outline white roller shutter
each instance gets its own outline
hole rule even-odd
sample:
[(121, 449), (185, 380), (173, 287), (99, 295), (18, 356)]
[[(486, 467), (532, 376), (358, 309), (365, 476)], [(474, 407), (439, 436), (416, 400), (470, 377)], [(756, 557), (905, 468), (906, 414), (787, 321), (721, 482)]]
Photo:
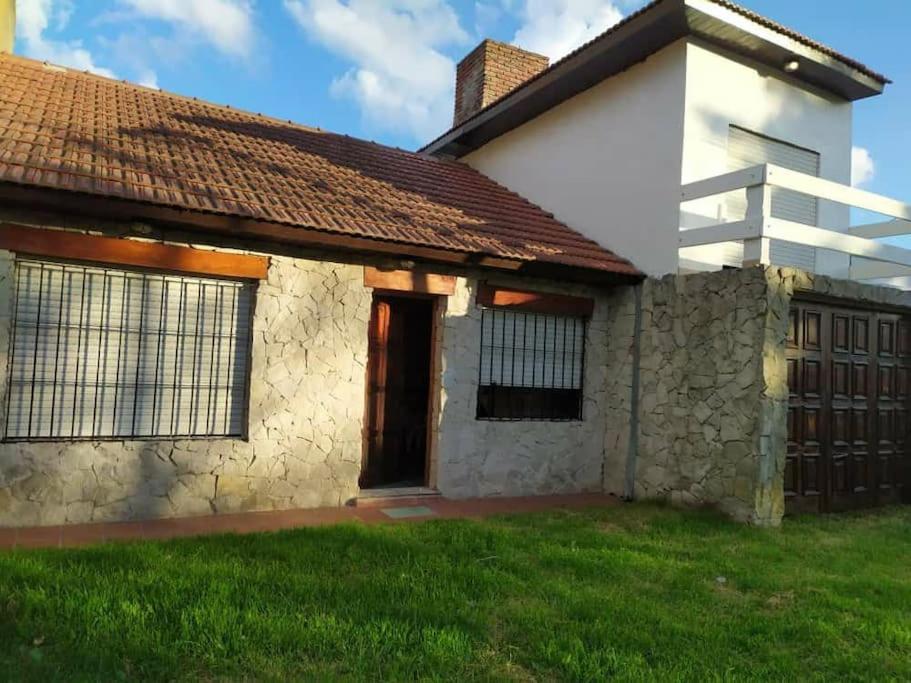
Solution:
[[(729, 126), (728, 155), (729, 169), (734, 170), (765, 163), (769, 163), (813, 176), (819, 177), (820, 155), (816, 152), (757, 134), (735, 126)], [(813, 226), (817, 225), (818, 202), (815, 197), (779, 188), (772, 188), (772, 216)], [(777, 241), (771, 243), (771, 259), (774, 264), (792, 266), (811, 271), (815, 270), (816, 250), (812, 247)], [(746, 202), (744, 193), (729, 196), (728, 205), (728, 216), (744, 216), (746, 209)]]
[(16, 297), (11, 354), (6, 438), (17, 439), (113, 438), (197, 436), (238, 436), (243, 435), (253, 286), (240, 282), (20, 260), (16, 265)]

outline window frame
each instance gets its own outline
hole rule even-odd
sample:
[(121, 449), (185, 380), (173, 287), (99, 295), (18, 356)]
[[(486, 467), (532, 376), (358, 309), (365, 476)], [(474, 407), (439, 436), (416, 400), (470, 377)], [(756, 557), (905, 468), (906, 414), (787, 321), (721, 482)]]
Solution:
[[(252, 387), (254, 324), (259, 281), (248, 276), (233, 276), (188, 270), (184, 271), (150, 266), (128, 264), (111, 261), (103, 262), (61, 257), (53, 255), (35, 255), (13, 251), (10, 259), (13, 285), (10, 289), (9, 343), (3, 400), (0, 406), (2, 413), (2, 431), (0, 443), (55, 443), (140, 441), (149, 442), (170, 442), (192, 440), (208, 440), (249, 441), (250, 425), (250, 406)], [(12, 380), (18, 309), (20, 279), (18, 275), (18, 266), (22, 262), (80, 268), (86, 270), (112, 271), (144, 276), (155, 276), (192, 279), (203, 281), (223, 281), (250, 288), (247, 334), (237, 337), (238, 347), (242, 341), (247, 359), (241, 393), (241, 405), (240, 430), (235, 434), (171, 434), (155, 435), (135, 434), (52, 436), (9, 436), (9, 429), (12, 398)], [(190, 252), (200, 251), (187, 247), (173, 247)], [(223, 255), (218, 252), (201, 251), (201, 254)], [(37, 232), (52, 232), (56, 234), (73, 234), (42, 230)], [(163, 246), (154, 243), (147, 246)], [(91, 239), (111, 239), (87, 237)]]
[[(481, 312), (477, 391), (475, 393), (475, 420), (485, 422), (526, 422), (567, 423), (584, 422), (586, 354), (590, 322), (594, 308), (594, 300), (588, 298), (504, 288), (481, 283), (477, 295), (477, 305)], [(527, 330), (528, 317), (572, 321), (574, 326), (581, 323), (581, 332), (576, 338), (581, 340), (582, 347), (579, 353), (578, 380), (578, 389), (569, 389), (561, 387), (532, 387), (485, 384), (483, 379), (484, 353), (487, 346), (484, 340), (485, 316), (489, 314), (494, 316), (490, 329), (495, 329), (495, 315), (501, 312), (505, 314), (524, 315), (523, 337)], [(510, 392), (524, 392), (530, 396), (529, 391), (548, 392), (552, 395), (561, 392), (571, 392), (579, 394), (574, 398), (576, 404), (572, 416), (558, 416), (552, 406), (540, 415), (518, 414), (501, 416), (482, 414), (482, 395), (485, 389), (499, 387)], [(567, 352), (565, 346), (562, 350), (563, 363), (561, 373), (561, 382), (565, 375)], [(528, 349), (524, 341), (522, 350), (524, 355)], [(515, 341), (513, 337), (512, 355), (516, 350)], [(576, 356), (575, 348), (570, 355)]]

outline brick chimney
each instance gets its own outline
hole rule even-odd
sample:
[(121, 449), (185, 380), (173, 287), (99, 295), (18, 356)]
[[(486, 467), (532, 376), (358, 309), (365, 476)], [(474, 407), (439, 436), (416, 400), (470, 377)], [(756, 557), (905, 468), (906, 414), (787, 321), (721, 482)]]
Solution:
[(520, 49), (514, 46), (486, 39), (459, 63), (457, 69), (454, 117), (453, 125), (457, 126), (491, 103), (497, 100), (548, 67), (550, 61), (547, 57)]
[(0, 0), (0, 52), (12, 53), (15, 33), (16, 15), (16, 0)]

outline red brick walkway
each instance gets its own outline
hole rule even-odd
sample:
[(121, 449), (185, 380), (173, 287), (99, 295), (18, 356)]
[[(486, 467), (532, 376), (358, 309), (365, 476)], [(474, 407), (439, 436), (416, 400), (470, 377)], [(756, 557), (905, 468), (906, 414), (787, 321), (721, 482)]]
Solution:
[[(164, 539), (222, 533), (250, 533), (351, 522), (372, 524), (421, 521), (430, 519), (479, 518), (499, 514), (540, 511), (561, 508), (607, 507), (619, 504), (616, 498), (598, 494), (455, 500), (439, 498), (428, 501), (411, 499), (404, 501), (391, 500), (371, 507), (345, 507), (229, 514), (187, 518), (23, 528), (0, 528), (0, 549), (79, 546), (114, 541), (146, 539)], [(429, 507), (435, 514), (398, 520), (389, 518), (382, 510), (408, 506)]]

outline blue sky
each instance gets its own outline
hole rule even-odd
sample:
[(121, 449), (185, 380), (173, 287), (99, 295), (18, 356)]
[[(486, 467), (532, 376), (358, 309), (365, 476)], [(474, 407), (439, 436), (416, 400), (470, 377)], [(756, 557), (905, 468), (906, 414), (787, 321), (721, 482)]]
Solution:
[[(483, 37), (492, 37), (558, 57), (645, 3), (637, 0), (18, 0), (17, 52), (185, 94), (410, 149), (442, 132), (451, 119), (453, 65)], [(742, 0), (746, 6), (850, 55), (895, 80), (884, 96), (856, 104), (854, 143), (869, 153), (869, 164), (863, 163), (864, 188), (911, 200), (911, 52), (896, 47), (907, 44), (911, 2), (906, 0)]]

